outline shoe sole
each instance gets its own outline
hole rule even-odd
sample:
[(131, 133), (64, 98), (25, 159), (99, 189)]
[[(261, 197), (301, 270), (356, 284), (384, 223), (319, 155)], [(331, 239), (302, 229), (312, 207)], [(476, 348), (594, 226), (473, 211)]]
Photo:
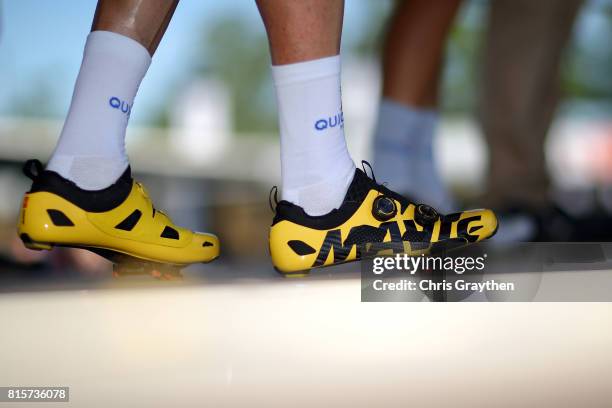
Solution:
[[(110, 261), (113, 265), (113, 277), (118, 278), (122, 277), (147, 275), (159, 280), (171, 280), (182, 279), (182, 269), (192, 264), (191, 263), (181, 264), (165, 263), (160, 261), (142, 258), (138, 257), (112, 249), (101, 247), (97, 247), (48, 243), (34, 241), (25, 233), (19, 236), (26, 248), (39, 251), (46, 250), (50, 250), (56, 247), (84, 249), (94, 253)], [(206, 264), (216, 260), (218, 255), (210, 260), (201, 263)]]

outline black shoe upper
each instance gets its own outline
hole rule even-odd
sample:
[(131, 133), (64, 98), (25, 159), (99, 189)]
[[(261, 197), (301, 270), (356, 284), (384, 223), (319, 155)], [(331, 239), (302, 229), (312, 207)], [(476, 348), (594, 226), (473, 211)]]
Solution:
[(410, 203), (408, 199), (382, 185), (376, 183), (376, 181), (367, 176), (365, 172), (356, 168), (354, 177), (348, 189), (343, 202), (340, 207), (326, 214), (318, 216), (312, 216), (307, 214), (304, 209), (290, 202), (283, 200), (277, 203), (275, 211), (275, 216), (273, 220), (273, 225), (283, 220), (294, 222), (311, 228), (320, 230), (333, 228), (347, 221), (358, 209), (370, 190), (374, 189), (378, 191), (383, 195), (392, 198), (400, 203), (401, 207), (399, 211), (403, 213)]
[(597, 209), (581, 216), (572, 216), (556, 204), (552, 204), (548, 207), (535, 209), (525, 205), (516, 204), (496, 211), (500, 214), (502, 226), (505, 220), (511, 220), (515, 218), (524, 218), (533, 225), (532, 235), (521, 237), (521, 241), (534, 242), (612, 242), (612, 217)]
[(28, 160), (25, 164), (23, 170), (25, 175), (34, 181), (28, 193), (41, 192), (49, 192), (57, 195), (88, 212), (103, 212), (111, 210), (124, 202), (130, 193), (132, 188), (132, 183), (131, 170), (129, 166), (119, 179), (115, 183), (108, 187), (100, 190), (86, 190), (79, 187), (73, 182), (52, 171), (47, 170), (43, 170), (42, 164), (37, 160)]

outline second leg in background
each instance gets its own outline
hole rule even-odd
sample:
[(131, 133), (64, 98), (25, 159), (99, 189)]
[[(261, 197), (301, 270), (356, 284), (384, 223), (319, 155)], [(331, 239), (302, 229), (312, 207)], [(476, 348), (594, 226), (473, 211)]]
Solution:
[(435, 132), (439, 121), (438, 104), (438, 92), (441, 68), (448, 33), (461, 2), (457, 0), (439, 2), (423, 0), (406, 0), (399, 1), (391, 17), (385, 39), (383, 54), (383, 92), (374, 139), (374, 161), (379, 179), (417, 201), (430, 203), (446, 213), (456, 208), (448, 188), (444, 183), (439, 173), (434, 150)]

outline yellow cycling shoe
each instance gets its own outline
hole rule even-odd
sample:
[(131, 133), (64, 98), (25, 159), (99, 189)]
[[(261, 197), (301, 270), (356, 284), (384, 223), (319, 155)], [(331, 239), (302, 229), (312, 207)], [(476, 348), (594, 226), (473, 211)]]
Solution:
[(483, 240), (495, 234), (498, 224), (495, 214), (490, 210), (474, 210), (441, 216), (432, 207), (422, 204), (415, 204), (368, 177), (363, 171), (357, 169), (342, 205), (324, 216), (309, 216), (302, 208), (287, 201), (277, 202), (276, 213), (270, 230), (269, 241), (272, 262), (278, 271), (287, 274), (361, 259), (363, 248), (371, 247), (395, 250), (400, 247), (403, 253), (414, 254), (423, 253), (434, 245), (443, 243), (466, 244)]
[(132, 179), (129, 167), (116, 183), (102, 190), (92, 191), (84, 190), (55, 172), (43, 170), (41, 163), (36, 160), (29, 160), (24, 167), (24, 173), (33, 180), (32, 188), (25, 194), (18, 222), (18, 234), (27, 247), (33, 249), (50, 249), (54, 246), (61, 246), (85, 248), (108, 258), (116, 264), (132, 264), (136, 269), (144, 268), (143, 272), (159, 272), (158, 266), (167, 264), (179, 267), (194, 263), (213, 261), (219, 254), (219, 241), (215, 235), (197, 232), (176, 226), (166, 214), (155, 209), (143, 186)]

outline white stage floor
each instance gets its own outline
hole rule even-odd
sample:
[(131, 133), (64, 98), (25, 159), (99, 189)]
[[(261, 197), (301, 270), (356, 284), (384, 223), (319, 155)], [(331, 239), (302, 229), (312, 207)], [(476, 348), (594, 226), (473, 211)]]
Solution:
[(343, 279), (279, 279), (191, 285), (168, 283), (141, 286), (112, 283), (105, 289), (5, 293), (0, 295), (0, 386), (70, 386), (70, 403), (52, 406), (99, 407), (213, 407), (236, 406), (261, 407), (418, 407), (439, 406), (468, 407), (530, 406), (610, 406), (612, 395), (612, 303), (360, 303), (360, 280), (348, 277)]

